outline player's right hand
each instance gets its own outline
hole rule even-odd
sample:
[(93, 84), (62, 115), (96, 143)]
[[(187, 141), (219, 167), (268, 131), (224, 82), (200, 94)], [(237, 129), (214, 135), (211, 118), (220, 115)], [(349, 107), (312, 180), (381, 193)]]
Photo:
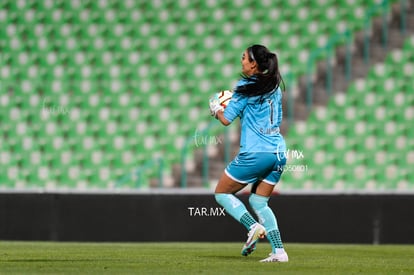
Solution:
[(209, 100), (210, 114), (216, 118), (217, 118), (217, 112), (221, 110), (223, 111), (224, 109), (220, 104), (220, 102), (217, 94), (213, 95)]

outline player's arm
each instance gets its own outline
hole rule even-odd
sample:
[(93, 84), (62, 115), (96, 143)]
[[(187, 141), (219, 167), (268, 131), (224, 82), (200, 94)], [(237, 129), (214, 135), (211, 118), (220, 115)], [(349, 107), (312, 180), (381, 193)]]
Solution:
[(217, 94), (216, 94), (209, 99), (210, 114), (216, 118), (218, 120), (224, 125), (226, 126), (230, 124), (231, 122), (224, 117), (224, 108), (220, 103), (220, 101)]
[(210, 111), (212, 116), (213, 116), (223, 124), (223, 125), (228, 126), (231, 122), (226, 119), (224, 115), (224, 109), (222, 106), (213, 104), (210, 103)]
[(216, 113), (216, 118), (225, 126), (226, 126), (230, 125), (231, 121), (230, 123), (224, 116), (224, 111), (222, 110), (218, 110)]

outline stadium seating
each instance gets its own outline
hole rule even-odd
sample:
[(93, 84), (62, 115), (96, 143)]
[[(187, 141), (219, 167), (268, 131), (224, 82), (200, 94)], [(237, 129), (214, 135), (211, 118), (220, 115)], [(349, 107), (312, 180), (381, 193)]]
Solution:
[(411, 168), (414, 163), (414, 143), (410, 137), (413, 131), (412, 124), (414, 117), (414, 95), (411, 91), (412, 77), (414, 70), (414, 37), (410, 37), (405, 41), (403, 49), (390, 52), (384, 63), (377, 64), (371, 68), (367, 78), (355, 81), (349, 88), (346, 93), (341, 93), (332, 98), (326, 107), (320, 107), (314, 110), (309, 120), (298, 125), (290, 131), (288, 137), (289, 147), (293, 150), (302, 150), (304, 158), (290, 158), (290, 171), (283, 176), (283, 190), (293, 189), (355, 191), (361, 190), (390, 191), (413, 191), (414, 174)]
[[(330, 0), (310, 1), (178, 1), (174, 0), (156, 1), (97, 1), (89, 0), (23, 1), (5, 0), (0, 3), (0, 56), (0, 126), (2, 130), (0, 165), (0, 188), (85, 188), (140, 187), (149, 185), (149, 179), (159, 174), (158, 159), (162, 158), (164, 173), (168, 174), (172, 163), (179, 161), (183, 143), (211, 119), (206, 108), (206, 100), (213, 91), (230, 88), (239, 73), (239, 58), (243, 50), (251, 43), (263, 43), (279, 53), (283, 73), (290, 72), (299, 75), (307, 71), (306, 60), (312, 50), (324, 45), (328, 37), (347, 27), (357, 31), (364, 23), (363, 13), (372, 5), (372, 1), (334, 1)], [(381, 117), (381, 105), (374, 104), (365, 110), (367, 118), (372, 117), (374, 109)], [(317, 140), (319, 150), (334, 146), (327, 140)], [(344, 151), (356, 145), (347, 140)], [(335, 170), (334, 176), (338, 177), (343, 173)], [(397, 99), (406, 104), (408, 98)], [(408, 114), (412, 110), (404, 104)], [(339, 123), (331, 127), (344, 127)], [(335, 156), (323, 156), (330, 159)]]

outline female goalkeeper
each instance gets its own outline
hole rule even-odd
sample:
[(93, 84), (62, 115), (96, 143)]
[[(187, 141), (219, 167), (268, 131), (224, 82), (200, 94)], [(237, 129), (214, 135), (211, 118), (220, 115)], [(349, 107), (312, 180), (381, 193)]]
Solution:
[[(272, 253), (260, 262), (288, 262), (288, 256), (283, 246), (276, 218), (272, 210), (268, 205), (269, 199), (282, 174), (286, 162), (285, 153), (286, 147), (284, 139), (279, 129), (282, 119), (282, 94), (280, 86), (283, 81), (279, 69), (277, 56), (262, 45), (254, 45), (247, 48), (242, 56), (241, 62), (242, 66), (242, 79), (236, 84), (232, 98), (228, 105), (224, 110), (216, 100), (210, 98), (210, 111), (213, 116), (226, 126), (233, 122), (236, 118), (240, 117), (241, 127), (240, 152), (226, 168), (219, 181), (215, 191), (216, 201), (234, 218), (247, 228), (249, 232), (247, 240), (241, 251), (242, 255), (247, 256), (255, 250), (257, 241), (266, 236), (272, 246)], [(234, 194), (249, 184), (253, 184), (251, 194), (249, 198), (249, 203), (259, 219), (260, 224), (254, 219), (245, 206)]]

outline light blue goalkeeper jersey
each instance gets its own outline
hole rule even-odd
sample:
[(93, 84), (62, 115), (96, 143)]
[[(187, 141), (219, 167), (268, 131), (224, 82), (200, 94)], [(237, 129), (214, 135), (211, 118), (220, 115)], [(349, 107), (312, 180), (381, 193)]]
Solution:
[[(258, 96), (248, 97), (240, 93), (234, 93), (231, 100), (225, 109), (224, 116), (230, 123), (239, 116), (241, 123), (240, 153), (247, 152), (267, 152), (282, 153), (286, 152), (286, 146), (284, 138), (280, 133), (279, 127), (282, 121), (282, 93), (280, 88), (277, 89), (264, 95)], [(246, 79), (241, 79), (236, 85), (235, 91), (238, 86), (242, 86), (248, 83)]]

